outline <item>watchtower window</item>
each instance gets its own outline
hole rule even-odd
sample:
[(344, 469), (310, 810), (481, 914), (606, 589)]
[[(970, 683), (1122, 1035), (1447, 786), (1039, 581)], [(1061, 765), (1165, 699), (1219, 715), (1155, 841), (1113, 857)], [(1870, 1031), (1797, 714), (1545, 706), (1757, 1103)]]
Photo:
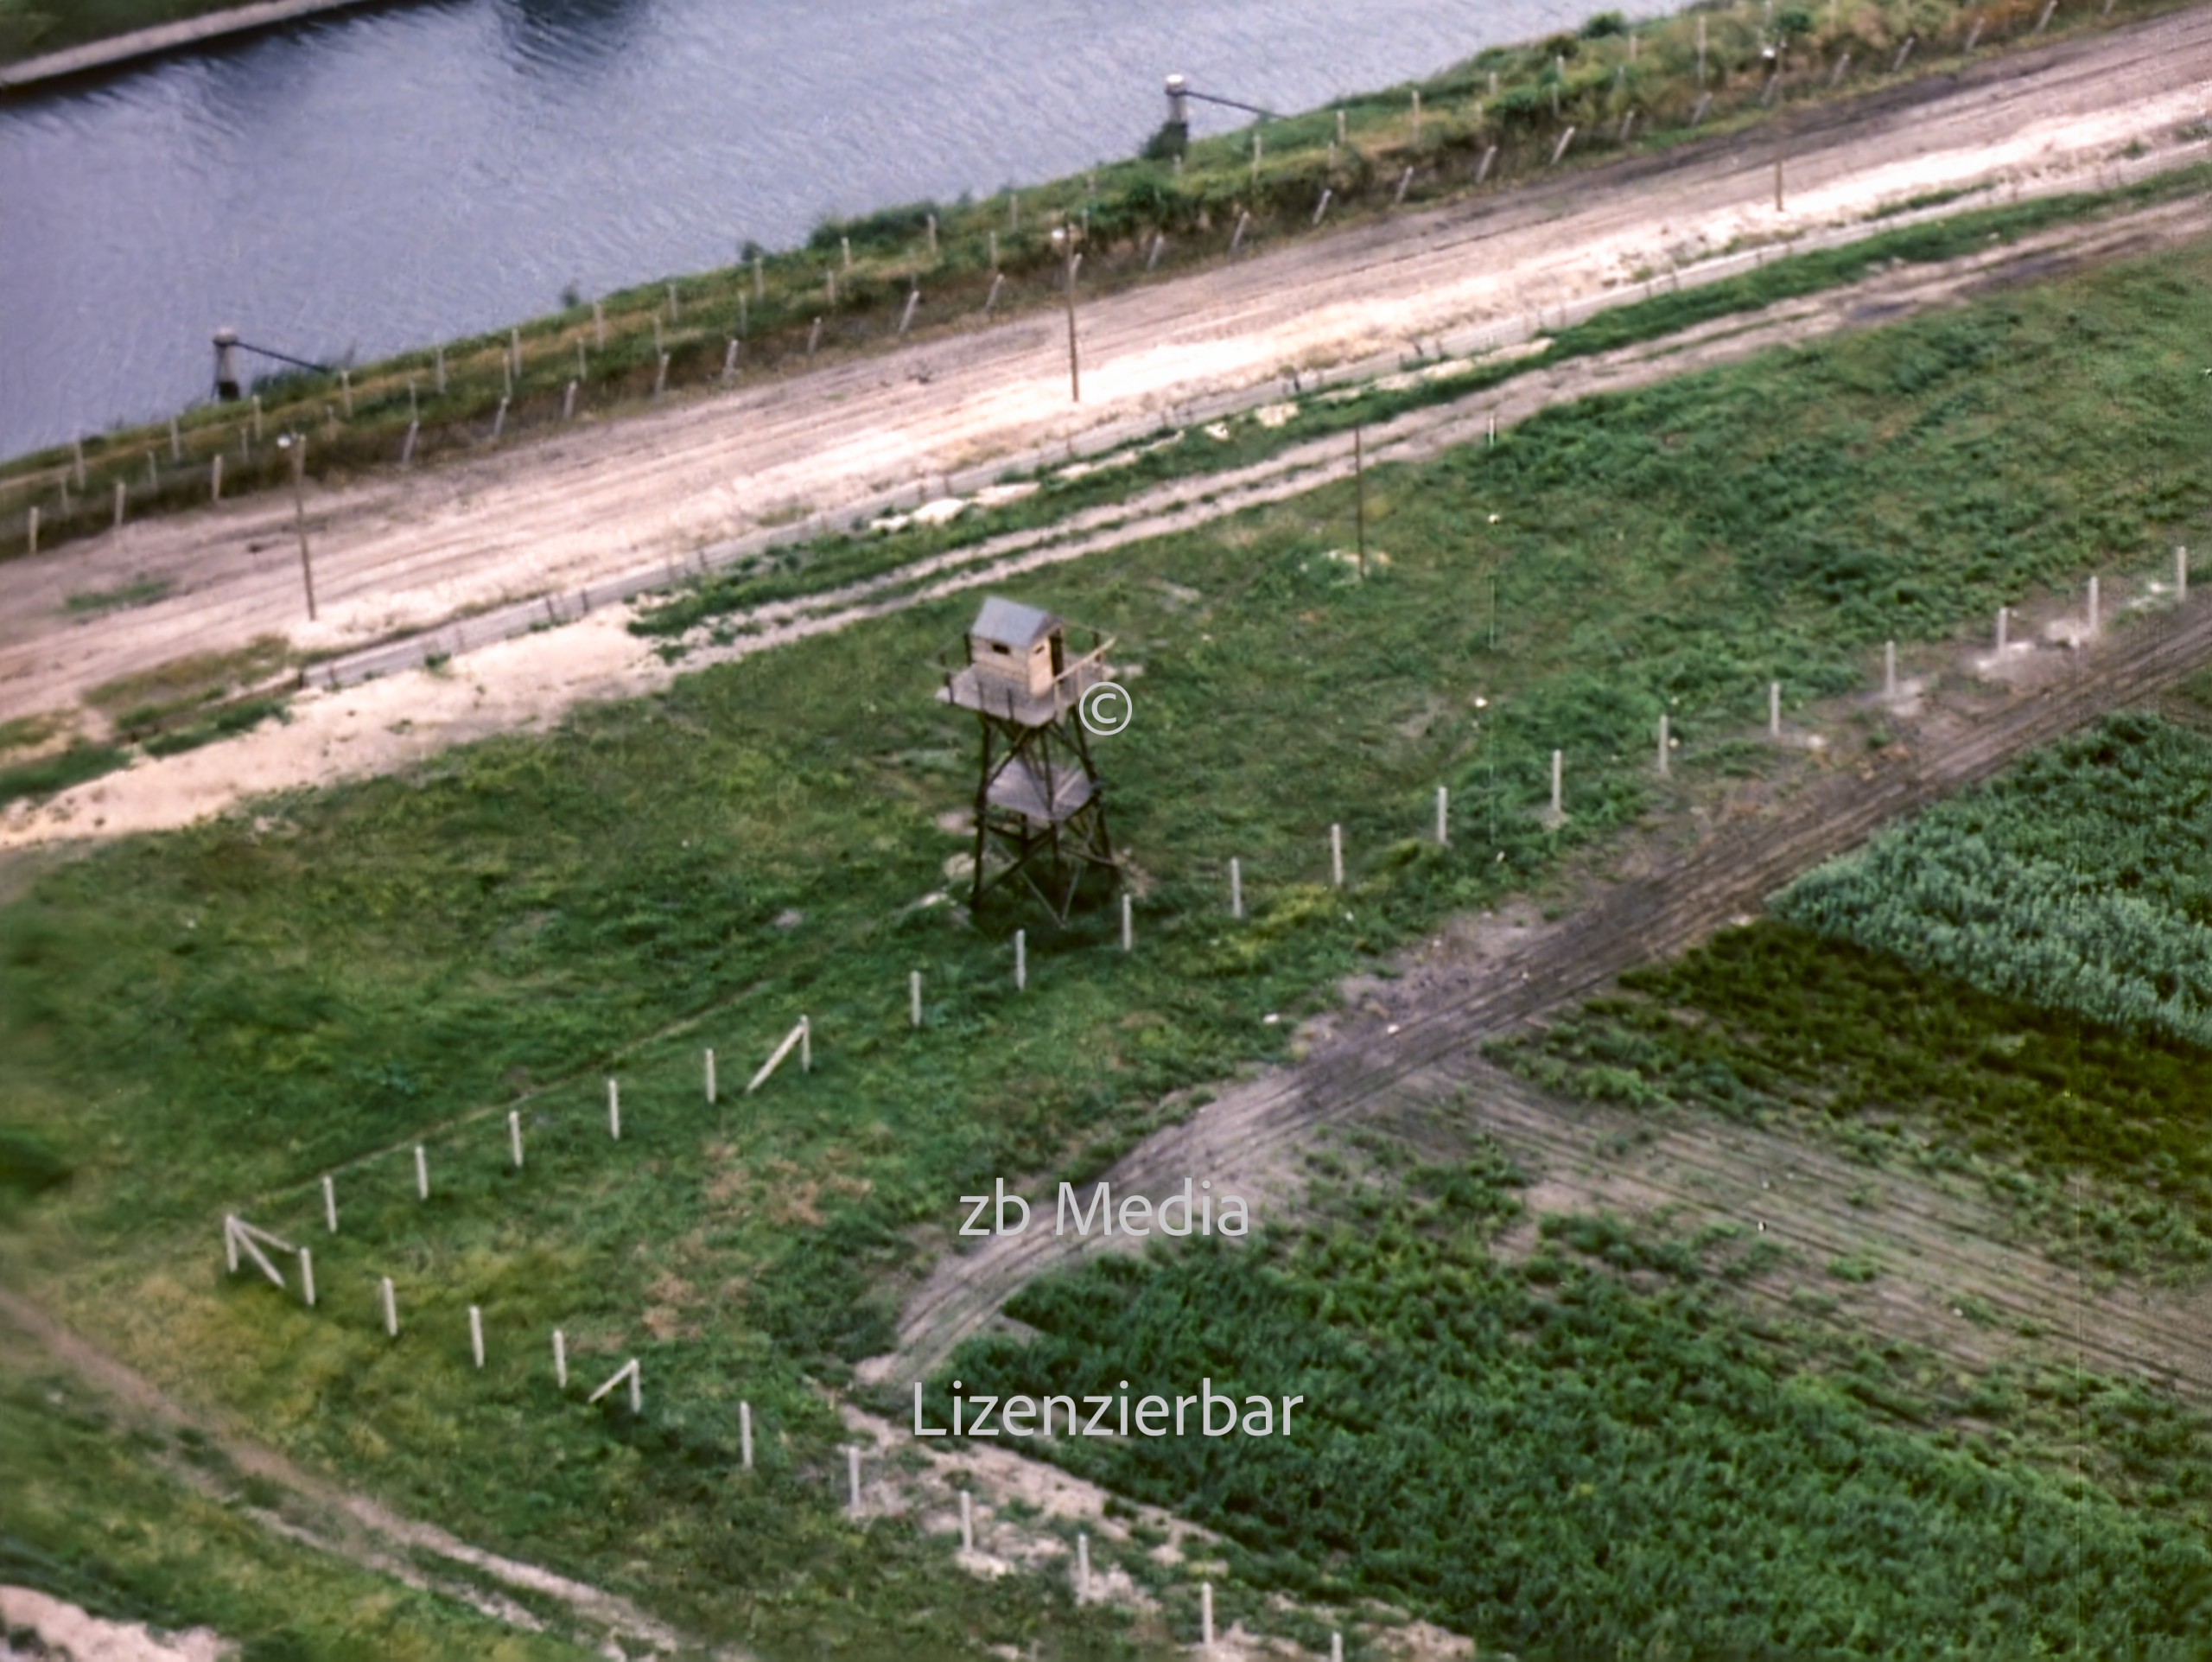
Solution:
[(1001, 655), (1011, 655), (1011, 648), (1006, 645), (995, 642), (991, 643), (994, 652)]

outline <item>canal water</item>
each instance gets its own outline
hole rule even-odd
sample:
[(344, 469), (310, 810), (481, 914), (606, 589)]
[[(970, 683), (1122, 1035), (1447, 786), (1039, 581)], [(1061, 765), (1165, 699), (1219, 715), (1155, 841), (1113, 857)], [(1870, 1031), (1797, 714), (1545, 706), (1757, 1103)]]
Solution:
[[(1199, 87), (1287, 111), (1434, 71), (1482, 48), (1576, 24), (1603, 0), (421, 0), (320, 20), (0, 103), (0, 457), (207, 397), (213, 329), (233, 323), (248, 340), (319, 360), (381, 353), (494, 327), (613, 288), (729, 262), (745, 240), (789, 246), (826, 216), (1038, 181), (1134, 152), (1163, 118), (1162, 77), (1181, 70)], [(1198, 131), (1219, 131), (1245, 118), (1199, 105)]]

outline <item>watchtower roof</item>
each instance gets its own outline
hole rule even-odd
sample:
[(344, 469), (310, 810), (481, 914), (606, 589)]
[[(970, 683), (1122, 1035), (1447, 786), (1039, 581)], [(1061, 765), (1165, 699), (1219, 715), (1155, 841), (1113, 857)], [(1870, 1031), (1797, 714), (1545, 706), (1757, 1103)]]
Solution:
[(969, 633), (970, 637), (988, 643), (1002, 645), (1025, 652), (1062, 626), (1061, 621), (1039, 608), (998, 596), (989, 596), (984, 602)]

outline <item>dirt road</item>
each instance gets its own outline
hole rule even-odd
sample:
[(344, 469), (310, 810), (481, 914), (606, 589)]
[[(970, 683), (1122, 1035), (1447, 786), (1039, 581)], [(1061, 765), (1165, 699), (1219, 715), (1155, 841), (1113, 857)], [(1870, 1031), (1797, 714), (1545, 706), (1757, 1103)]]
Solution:
[[(1961, 1306), (1964, 1294), (2079, 1341), (2089, 1363), (2117, 1372), (2140, 1372), (2202, 1399), (2212, 1399), (2212, 1289), (2096, 1297), (2028, 1246), (2009, 1243), (1986, 1207), (1890, 1173), (1878, 1179), (1896, 1203), (1856, 1217), (1834, 1206), (1848, 1163), (1783, 1139), (1742, 1134), (1725, 1157), (1713, 1133), (1683, 1131), (1625, 1162), (1606, 1156), (1602, 1146), (1630, 1123), (1624, 1117), (1548, 1104), (1480, 1061), (1485, 1041), (1593, 991), (1627, 969), (1668, 957), (1758, 907), (1776, 888), (1904, 813), (1996, 773), (2021, 753), (2184, 679), (2212, 660), (2212, 608), (2202, 602), (2141, 622), (2097, 653), (2044, 653), (2066, 672), (1967, 718), (1940, 710), (1907, 726), (1903, 757), (1822, 776), (1759, 819), (1711, 831), (1681, 856), (1649, 859), (1565, 920), (1495, 953), (1446, 955), (1393, 987), (1389, 1006), (1371, 1000), (1298, 1065), (1229, 1086), (1184, 1123), (1151, 1136), (1105, 1174), (1116, 1191), (1160, 1193), (1190, 1175), (1243, 1194), (1286, 1194), (1297, 1182), (1299, 1154), (1326, 1127), (1444, 1102), (1469, 1130), (1494, 1130), (1564, 1184), (1568, 1202), (1617, 1201), (1629, 1189), (1761, 1222), (1779, 1239), (1830, 1257), (1872, 1241), (1896, 1267), (1910, 1328), (1929, 1342), (1986, 1350), (1963, 1323), (1930, 1322), (1927, 1309)], [(863, 1379), (899, 1381), (921, 1377), (991, 1321), (1014, 1291), (1103, 1244), (1039, 1230), (985, 1240), (975, 1252), (943, 1259), (903, 1313), (898, 1351), (865, 1365)], [(1821, 1174), (1778, 1200), (1767, 1188), (1774, 1171), (1796, 1168)]]
[[(2212, 65), (2212, 11), (2200, 9), (1790, 117), (1788, 212), (1772, 207), (1771, 137), (1707, 141), (1431, 211), (1402, 214), (1094, 302), (1083, 311), (1085, 404), (1069, 406), (1057, 320), (1039, 315), (950, 330), (911, 347), (516, 444), (467, 464), (311, 492), (308, 513), (322, 618), (305, 623), (289, 502), (271, 495), (134, 526), (7, 567), (0, 640), (0, 719), (71, 706), (85, 690), (190, 651), (225, 651), (261, 634), (285, 635), (302, 650), (344, 649), (525, 597), (674, 561), (767, 524), (809, 513), (846, 514), (869, 497), (1281, 375), (1570, 302), (1737, 242), (1860, 220), (1876, 206), (1990, 179), (2086, 179), (2131, 143), (2169, 149), (2178, 129), (2203, 118)], [(86, 621), (64, 613), (70, 595), (114, 589), (143, 576), (169, 581), (162, 601)]]

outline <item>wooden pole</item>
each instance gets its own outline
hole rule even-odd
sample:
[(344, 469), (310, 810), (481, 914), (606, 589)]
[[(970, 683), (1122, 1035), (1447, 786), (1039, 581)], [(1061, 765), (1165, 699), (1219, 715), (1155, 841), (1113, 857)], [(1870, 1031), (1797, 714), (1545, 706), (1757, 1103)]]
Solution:
[(1363, 468), (1363, 423), (1356, 423), (1354, 437), (1356, 532), (1359, 576), (1364, 580), (1367, 576)]

